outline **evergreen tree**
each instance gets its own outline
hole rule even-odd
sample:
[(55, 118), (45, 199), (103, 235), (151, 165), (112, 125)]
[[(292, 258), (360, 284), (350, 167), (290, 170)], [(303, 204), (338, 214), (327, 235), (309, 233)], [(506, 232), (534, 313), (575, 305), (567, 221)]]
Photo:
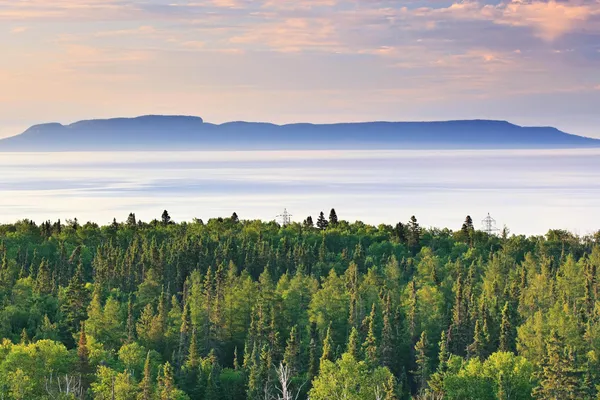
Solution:
[(87, 338), (85, 328), (85, 322), (82, 321), (77, 349), (78, 363), (78, 370), (81, 380), (82, 389), (86, 391), (89, 384), (90, 376), (92, 372), (89, 362), (89, 355), (90, 353), (87, 344)]
[(466, 347), (468, 343), (468, 319), (466, 301), (463, 290), (462, 278), (459, 276), (456, 283), (456, 290), (455, 303), (453, 309), (453, 317), (450, 329), (451, 348), (453, 353), (459, 355), (464, 355)]
[(326, 220), (323, 212), (320, 212), (316, 225), (320, 230), (326, 230), (329, 224), (327, 220)]
[(394, 376), (390, 374), (386, 383), (384, 387), (384, 395), (383, 400), (398, 400), (398, 398), (396, 390), (396, 383), (395, 378)]
[(506, 352), (515, 352), (515, 330), (511, 321), (512, 311), (511, 313), (510, 303), (506, 302), (503, 308), (500, 329), (500, 341), (499, 350)]
[(299, 363), (300, 349), (300, 345), (297, 332), (297, 325), (291, 328), (290, 336), (287, 341), (284, 356), (283, 362), (289, 369), (291, 374), (296, 374), (299, 370), (300, 366)]
[(87, 315), (86, 311), (89, 296), (84, 284), (83, 275), (83, 267), (80, 262), (75, 273), (69, 282), (65, 292), (64, 301), (61, 306), (61, 310), (64, 317), (65, 328), (72, 333), (76, 333), (79, 329), (82, 321), (85, 320)]
[(304, 220), (303, 225), (306, 228), (313, 228), (314, 226), (314, 224), (312, 216), (309, 216)]
[(18, 342), (22, 345), (26, 345), (30, 343), (30, 339), (27, 331), (24, 327), (21, 332), (20, 338), (20, 342)]
[(429, 364), (430, 360), (427, 354), (429, 345), (426, 331), (423, 331), (421, 335), (420, 340), (416, 343), (415, 348), (415, 362), (418, 368), (413, 373), (416, 379), (419, 391), (424, 391), (427, 387), (427, 382), (429, 378), (430, 370)]
[(164, 210), (161, 217), (161, 222), (164, 226), (168, 225), (172, 223), (171, 218), (167, 210)]
[(350, 354), (351, 355), (357, 360), (361, 360), (361, 358), (359, 346), (359, 335), (358, 330), (354, 327), (353, 326), (349, 337), (348, 342), (346, 353)]
[(577, 386), (577, 379), (575, 373), (574, 367), (566, 354), (566, 351), (563, 339), (559, 337), (556, 331), (552, 330), (546, 344), (546, 350), (541, 370), (539, 374), (539, 384), (533, 391), (534, 397), (538, 399), (551, 400), (573, 400), (578, 399)]
[(309, 381), (317, 375), (319, 371), (319, 365), (320, 361), (318, 345), (318, 331), (316, 323), (310, 323), (309, 334), (308, 359), (307, 369)]
[(386, 304), (383, 313), (383, 323), (381, 341), (380, 349), (381, 353), (381, 361), (382, 365), (391, 369), (395, 360), (395, 348), (394, 344), (395, 340), (391, 317), (391, 298), (389, 294), (386, 297)]
[(403, 244), (407, 243), (407, 228), (403, 223), (399, 222), (400, 223), (397, 223), (394, 229), (394, 234), (395, 236), (398, 240), (398, 242)]
[(130, 213), (127, 219), (126, 224), (130, 227), (136, 227), (137, 225), (137, 223), (135, 213)]
[(43, 295), (47, 295), (52, 293), (54, 288), (51, 273), (49, 269), (48, 263), (46, 259), (42, 259), (42, 261), (38, 269), (36, 281), (36, 292)]
[(408, 238), (407, 243), (414, 255), (420, 246), (421, 236), (421, 229), (419, 225), (415, 216), (412, 216), (408, 224)]
[(163, 367), (159, 376), (157, 389), (158, 391), (158, 396), (159, 400), (176, 400), (176, 394), (177, 390), (175, 384), (173, 375), (173, 371), (170, 363), (166, 362)]
[(377, 342), (375, 335), (375, 304), (373, 304), (371, 312), (368, 318), (367, 327), (368, 325), (367, 335), (363, 344), (362, 347), (365, 357), (366, 363), (372, 368), (378, 365), (379, 361)]
[(448, 360), (450, 355), (447, 347), (448, 347), (446, 332), (442, 331), (439, 344), (439, 348), (438, 365), (437, 371), (442, 373), (446, 371), (447, 367)]
[(135, 339), (135, 319), (133, 305), (133, 297), (130, 293), (128, 300), (127, 310), (128, 310), (127, 320), (127, 324), (126, 328), (127, 332), (127, 343), (132, 343)]
[(487, 344), (484, 336), (480, 327), (480, 322), (478, 319), (475, 323), (475, 327), (474, 331), (473, 342), (468, 346), (467, 353), (469, 358), (474, 358), (483, 359), (485, 356), (485, 351)]
[(332, 348), (333, 344), (331, 335), (332, 335), (331, 329), (331, 325), (330, 325), (327, 330), (325, 338), (323, 342), (322, 352), (320, 360), (320, 368), (322, 367), (325, 360), (332, 361), (333, 361), (333, 350)]
[(140, 384), (141, 393), (138, 396), (138, 400), (153, 400), (154, 396), (152, 381), (151, 365), (150, 360), (150, 352), (148, 352), (146, 356), (145, 364), (144, 365), (143, 378)]
[(329, 219), (328, 224), (333, 227), (337, 226), (338, 222), (338, 218), (335, 209), (332, 208), (329, 215)]

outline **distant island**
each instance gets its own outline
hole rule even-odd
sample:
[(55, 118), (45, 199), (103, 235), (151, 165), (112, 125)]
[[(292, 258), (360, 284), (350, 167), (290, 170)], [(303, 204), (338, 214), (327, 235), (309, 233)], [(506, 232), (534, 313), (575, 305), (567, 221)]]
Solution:
[(313, 150), (336, 149), (419, 149), (576, 148), (600, 147), (600, 140), (568, 134), (552, 127), (522, 127), (505, 121), (485, 120), (467, 120), (428, 122), (376, 122), (321, 124), (302, 123), (283, 125), (249, 122), (232, 122), (221, 124), (206, 123), (201, 117), (148, 115), (135, 118), (122, 118), (80, 121), (69, 125), (54, 123), (35, 125), (19, 135), (0, 140), (0, 151), (61, 151), (212, 150)]

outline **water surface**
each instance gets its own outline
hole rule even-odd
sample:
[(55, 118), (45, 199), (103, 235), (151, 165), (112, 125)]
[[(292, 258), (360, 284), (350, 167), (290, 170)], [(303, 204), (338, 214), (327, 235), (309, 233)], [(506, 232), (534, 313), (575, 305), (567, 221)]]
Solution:
[(424, 226), (459, 228), (466, 215), (470, 214), (477, 223), (490, 212), (501, 228), (505, 224), (515, 233), (538, 234), (553, 228), (569, 229), (582, 235), (600, 229), (600, 149), (569, 150), (362, 151), (259, 151), (237, 152), (104, 152), (58, 153), (0, 153), (0, 222), (10, 222), (24, 218), (36, 220), (78, 218), (80, 222), (91, 220), (101, 223), (125, 219), (130, 211), (143, 220), (157, 219), (165, 208), (175, 220), (228, 216), (235, 211), (243, 219), (272, 219), (286, 207), (298, 221), (335, 207), (340, 219), (359, 220), (374, 224), (406, 221), (413, 213)]

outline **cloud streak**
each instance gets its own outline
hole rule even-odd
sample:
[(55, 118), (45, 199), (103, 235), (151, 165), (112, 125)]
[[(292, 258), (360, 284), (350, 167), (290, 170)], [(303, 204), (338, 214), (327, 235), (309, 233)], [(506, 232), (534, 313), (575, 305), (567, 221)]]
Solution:
[[(301, 119), (332, 120), (426, 118), (431, 108), (431, 115), (457, 114), (476, 117), (520, 115), (526, 96), (547, 95), (544, 104), (554, 95), (557, 103), (535, 111), (541, 116), (552, 116), (574, 103), (565, 94), (582, 95), (582, 109), (570, 114), (584, 119), (593, 114), (585, 107), (600, 100), (598, 89), (600, 62), (600, 0), (425, 0), (419, 1), (357, 0), (0, 0), (0, 19), (11, 39), (3, 48), (3, 62), (0, 66), (0, 99), (9, 118), (0, 116), (0, 122), (10, 126), (25, 125), (31, 113), (40, 119), (77, 119), (86, 117), (161, 112), (201, 114), (215, 120), (247, 118), (289, 122)], [(474, 112), (484, 101), (492, 112)]]

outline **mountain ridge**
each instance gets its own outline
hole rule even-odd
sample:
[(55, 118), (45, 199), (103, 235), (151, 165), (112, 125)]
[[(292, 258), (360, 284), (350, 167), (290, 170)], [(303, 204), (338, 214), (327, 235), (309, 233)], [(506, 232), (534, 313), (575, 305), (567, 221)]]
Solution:
[(220, 124), (209, 123), (196, 116), (170, 115), (145, 115), (132, 118), (88, 119), (65, 125), (56, 122), (34, 125), (18, 135), (0, 140), (0, 151), (57, 151), (116, 150), (204, 150), (335, 149), (383, 149), (420, 148), (435, 149), (452, 148), (555, 148), (600, 147), (600, 140), (569, 134), (552, 127), (524, 127), (502, 120), (475, 119), (471, 120), (419, 121), (395, 122), (391, 121), (347, 122), (325, 124), (297, 123), (279, 125), (266, 122), (233, 121)]

